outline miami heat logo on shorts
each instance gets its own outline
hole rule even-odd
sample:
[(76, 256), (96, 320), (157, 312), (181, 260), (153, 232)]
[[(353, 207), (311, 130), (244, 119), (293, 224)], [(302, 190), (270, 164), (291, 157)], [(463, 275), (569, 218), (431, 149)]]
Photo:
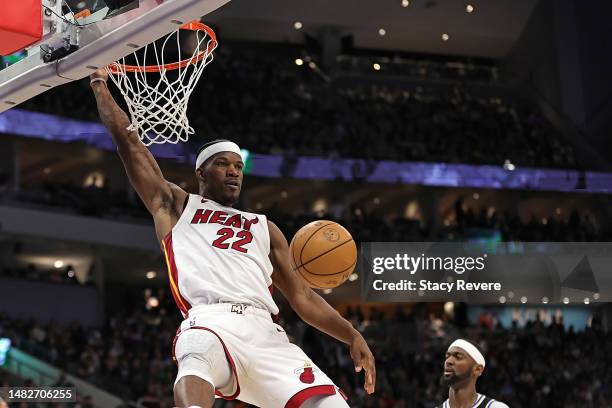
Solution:
[(331, 242), (334, 242), (339, 240), (339, 235), (338, 231), (332, 228), (328, 228), (323, 232), (326, 239)]
[(300, 381), (307, 384), (312, 384), (315, 379), (315, 372), (319, 371), (317, 368), (313, 367), (311, 361), (305, 361), (304, 366), (294, 370), (294, 373), (299, 375)]

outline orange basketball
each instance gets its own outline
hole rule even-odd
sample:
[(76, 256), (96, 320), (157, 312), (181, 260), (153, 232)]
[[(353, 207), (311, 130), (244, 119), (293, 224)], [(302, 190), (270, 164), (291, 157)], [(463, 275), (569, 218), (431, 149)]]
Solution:
[(293, 267), (312, 288), (334, 288), (346, 281), (353, 271), (357, 260), (357, 250), (356, 245), (351, 235), (344, 227), (333, 221), (320, 220), (308, 224), (300, 229), (293, 238), (290, 245), (290, 251)]

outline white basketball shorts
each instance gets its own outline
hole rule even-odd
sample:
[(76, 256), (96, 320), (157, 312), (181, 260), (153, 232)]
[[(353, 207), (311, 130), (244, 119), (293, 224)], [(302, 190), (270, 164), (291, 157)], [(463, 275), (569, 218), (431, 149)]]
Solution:
[[(256, 406), (266, 408), (299, 408), (308, 398), (319, 395), (332, 395), (338, 393), (344, 396), (327, 375), (320, 370), (299, 347), (291, 343), (282, 327), (274, 323), (270, 315), (267, 311), (242, 304), (217, 304), (196, 306), (189, 310), (188, 316), (181, 324), (174, 341), (173, 353), (179, 369), (176, 382), (185, 375), (195, 375), (209, 382), (211, 375), (208, 371), (217, 364), (229, 363), (232, 373), (232, 381), (220, 389), (216, 389), (216, 396), (228, 400), (237, 399)], [(210, 339), (211, 332), (219, 341), (225, 353), (213, 353), (212, 359), (224, 358), (224, 362), (210, 361), (198, 368), (191, 364), (188, 369), (181, 369), (181, 359), (188, 355), (196, 355), (203, 352), (197, 349), (203, 343), (194, 338), (194, 330), (204, 338)], [(185, 336), (185, 341), (181, 341), (181, 335), (189, 331), (189, 336)]]

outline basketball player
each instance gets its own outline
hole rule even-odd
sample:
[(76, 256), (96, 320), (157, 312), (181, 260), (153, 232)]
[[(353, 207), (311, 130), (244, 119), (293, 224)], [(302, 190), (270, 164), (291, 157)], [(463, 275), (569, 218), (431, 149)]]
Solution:
[(199, 195), (190, 194), (164, 179), (158, 164), (135, 132), (126, 130), (131, 122), (115, 102), (106, 85), (108, 77), (105, 71), (99, 70), (90, 77), (100, 117), (111, 134), (132, 185), (153, 217), (157, 238), (166, 256), (172, 294), (185, 319), (180, 326), (174, 341), (174, 356), (178, 364), (178, 373), (174, 388), (175, 402), (178, 407), (212, 407), (215, 398), (236, 399), (264, 408), (301, 407), (329, 408), (348, 407), (337, 387), (308, 357), (299, 347), (290, 343), (282, 327), (274, 323), (271, 317), (279, 312), (271, 295), (272, 285), (280, 290), (297, 314), (307, 323), (348, 345), (357, 372), (365, 371), (365, 391), (370, 394), (374, 392), (376, 372), (373, 355), (361, 334), (323, 299), (309, 288), (291, 268), (287, 241), (278, 227), (264, 216), (234, 209), (242, 187), (244, 165), (239, 147), (231, 141), (214, 141), (203, 146), (197, 157), (195, 172), (199, 185)]
[(442, 382), (449, 386), (449, 398), (438, 408), (510, 408), (506, 405), (482, 394), (477, 393), (475, 385), (477, 380), (483, 373), (485, 366), (485, 360), (483, 355), (474, 344), (462, 339), (458, 339), (451, 344), (447, 350), (444, 366), (444, 373), (442, 377)]

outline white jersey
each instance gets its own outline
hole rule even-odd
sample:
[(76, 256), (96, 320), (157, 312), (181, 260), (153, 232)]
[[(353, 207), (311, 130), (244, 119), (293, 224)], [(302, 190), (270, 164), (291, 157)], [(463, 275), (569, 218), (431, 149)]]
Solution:
[(241, 211), (221, 205), (209, 199), (196, 195), (190, 194), (185, 208), (177, 223), (164, 239), (162, 244), (166, 257), (172, 293), (177, 304), (184, 317), (192, 306), (225, 303), (234, 303), (247, 304), (265, 310), (274, 315), (278, 313), (278, 308), (271, 295), (273, 267), (269, 258), (270, 248), (270, 238), (266, 216)]

